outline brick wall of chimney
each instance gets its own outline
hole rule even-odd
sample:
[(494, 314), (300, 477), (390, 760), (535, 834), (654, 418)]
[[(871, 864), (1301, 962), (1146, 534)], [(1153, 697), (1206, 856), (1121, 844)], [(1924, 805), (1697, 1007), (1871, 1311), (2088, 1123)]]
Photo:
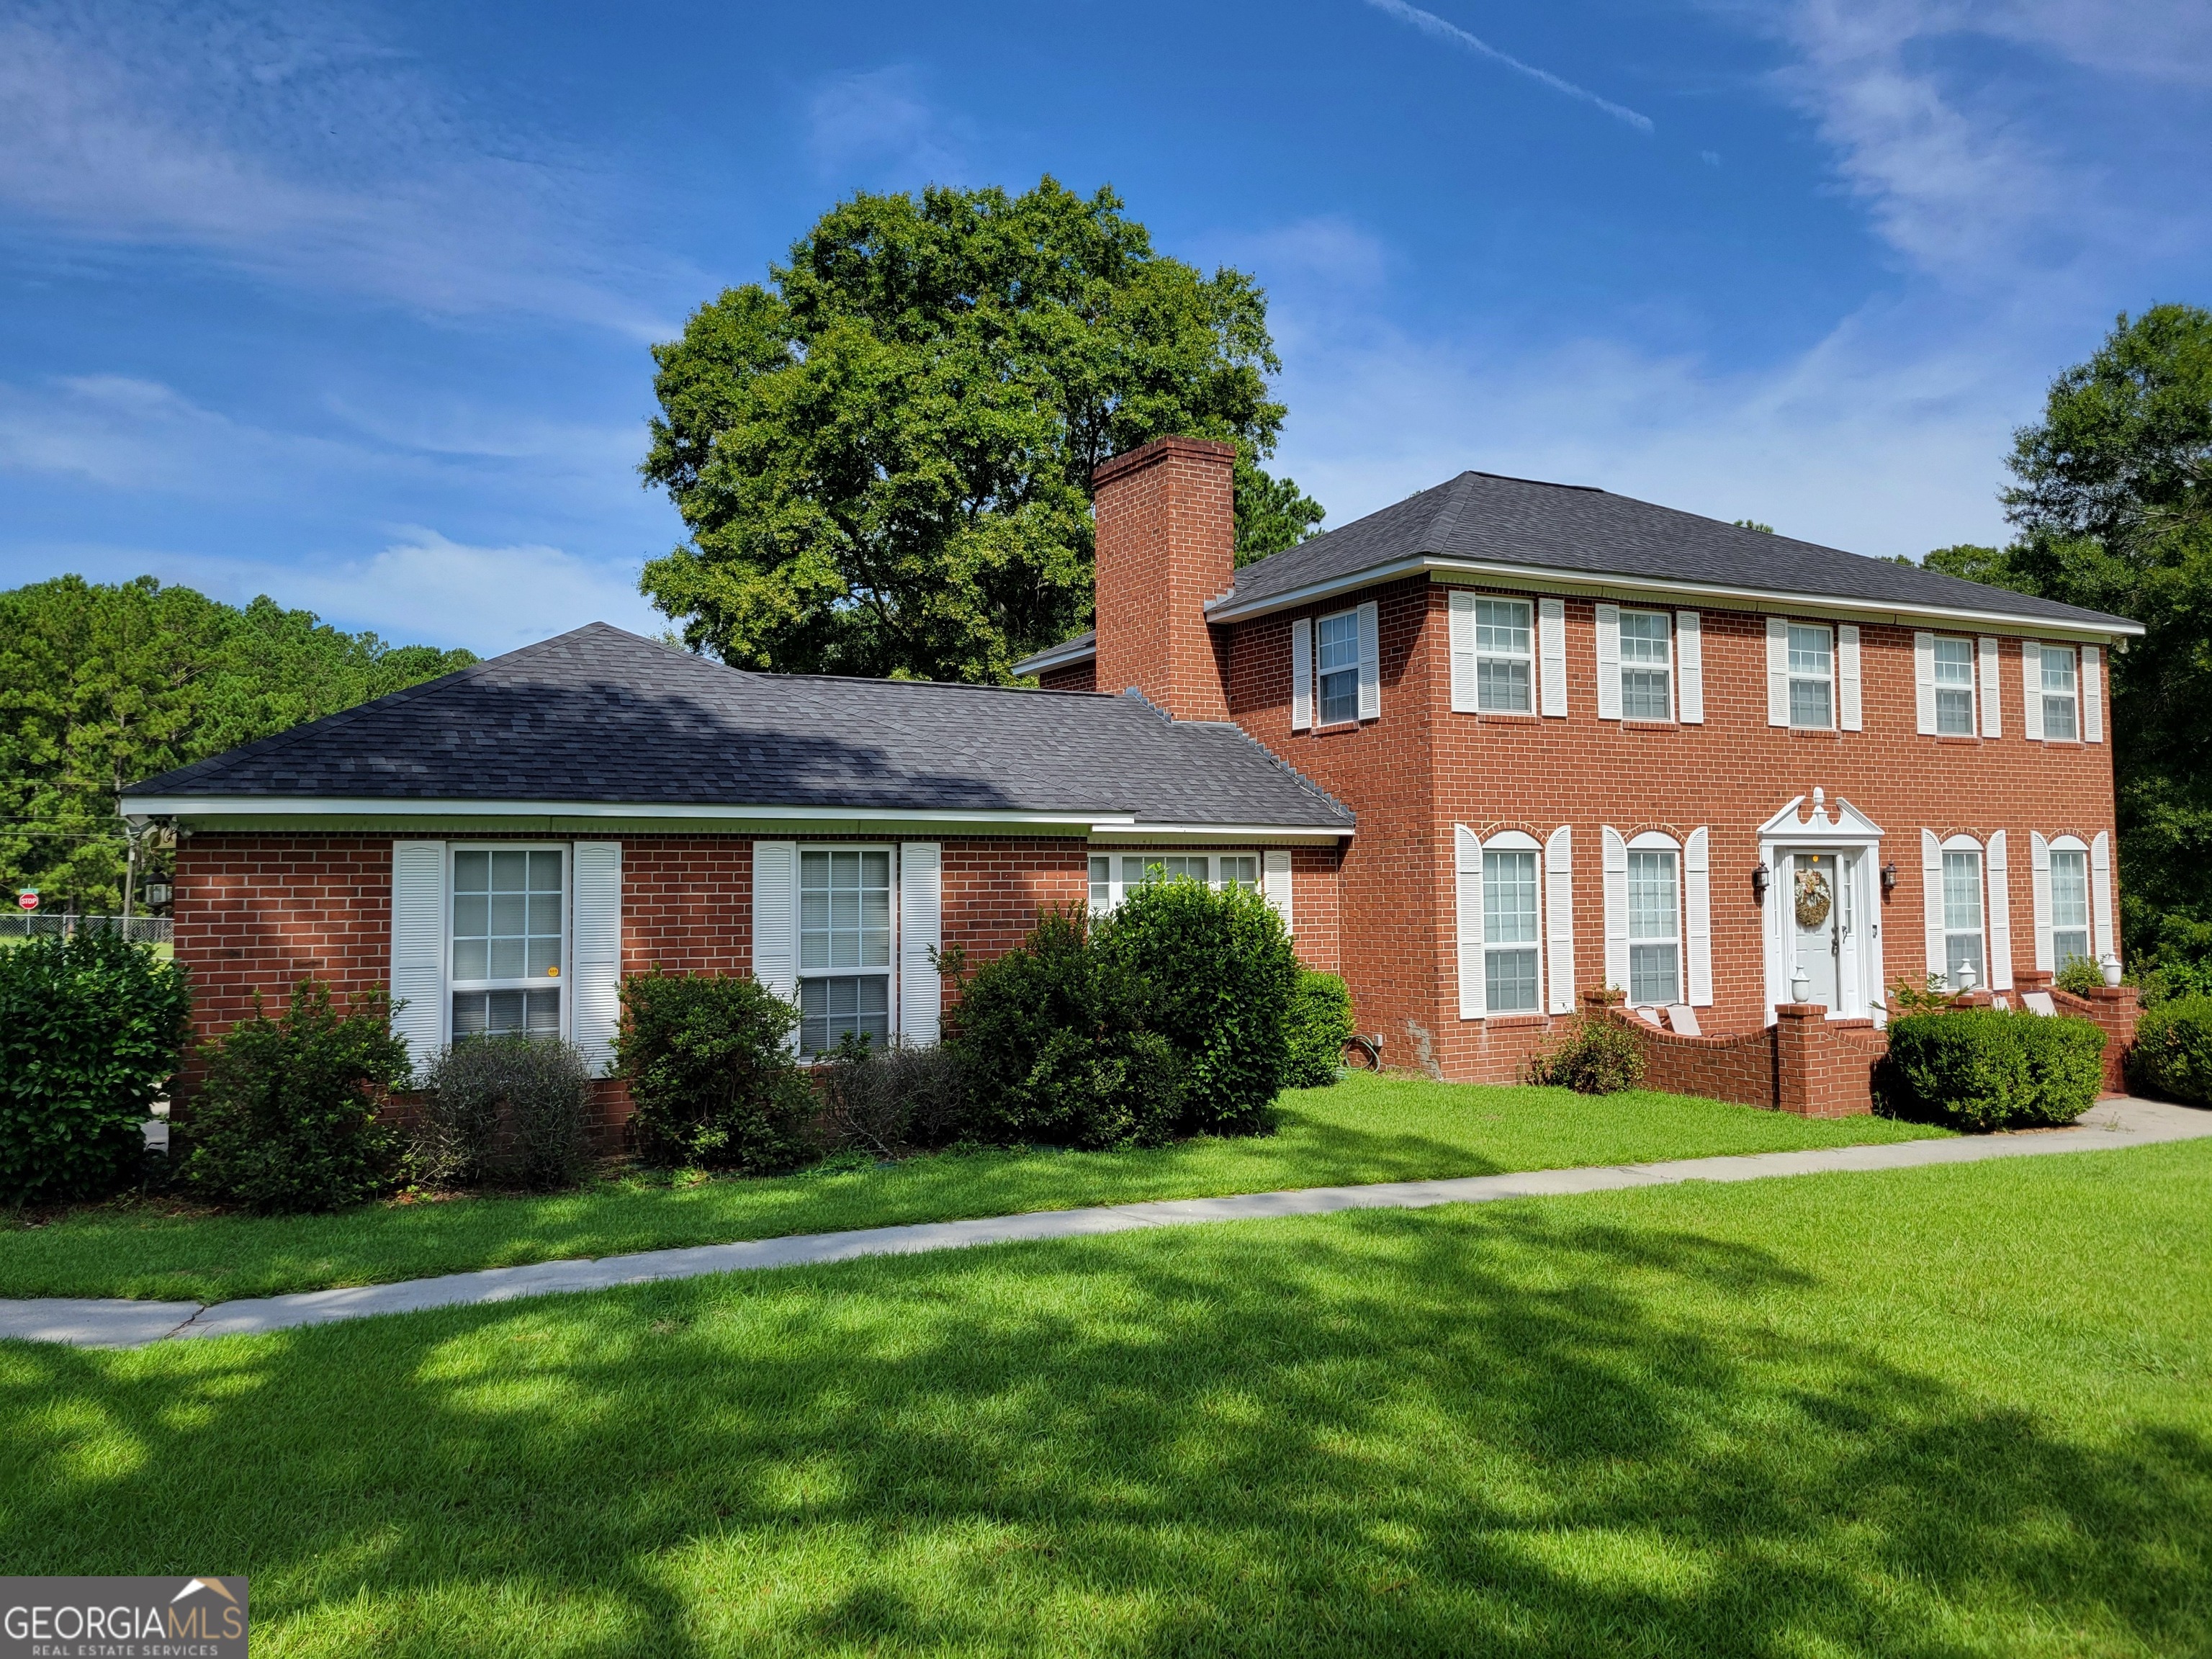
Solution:
[(1101, 690), (1116, 694), (1132, 686), (1179, 719), (1228, 720), (1224, 655), (1228, 643), (1212, 639), (1202, 607), (1231, 586), (1234, 578), (1233, 445), (1210, 441), (1167, 436), (1103, 463), (1093, 474), (1097, 553), (1096, 593), (1097, 652), (1093, 683)]

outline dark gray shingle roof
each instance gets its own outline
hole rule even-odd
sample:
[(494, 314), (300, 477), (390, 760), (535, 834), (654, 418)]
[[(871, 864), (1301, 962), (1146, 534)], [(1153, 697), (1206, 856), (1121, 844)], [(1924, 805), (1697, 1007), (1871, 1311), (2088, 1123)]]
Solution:
[(1588, 487), (1561, 485), (1470, 471), (1386, 508), (1239, 569), (1229, 602), (1239, 607), (1422, 554), (1507, 563), (1595, 577), (1605, 575), (1766, 591), (1882, 607), (1929, 607), (2048, 620), (2092, 628), (2126, 623), (2123, 618), (1785, 537), (1744, 528)]
[(131, 786), (125, 796), (535, 801), (1129, 814), (1146, 822), (1352, 828), (1352, 814), (1231, 725), (1170, 721), (1140, 698), (953, 684), (753, 673), (732, 669), (598, 623), (426, 684)]

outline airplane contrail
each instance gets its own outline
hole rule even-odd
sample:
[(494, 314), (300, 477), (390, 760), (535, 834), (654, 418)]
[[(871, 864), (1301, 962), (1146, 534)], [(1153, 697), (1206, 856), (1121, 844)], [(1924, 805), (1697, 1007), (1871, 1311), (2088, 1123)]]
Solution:
[(1464, 29), (1433, 14), (1401, 0), (1364, 0), (1367, 4), (1431, 36), (1497, 62), (1561, 94), (1588, 103), (1647, 134), (1655, 129), (1651, 118), (1504, 52)]

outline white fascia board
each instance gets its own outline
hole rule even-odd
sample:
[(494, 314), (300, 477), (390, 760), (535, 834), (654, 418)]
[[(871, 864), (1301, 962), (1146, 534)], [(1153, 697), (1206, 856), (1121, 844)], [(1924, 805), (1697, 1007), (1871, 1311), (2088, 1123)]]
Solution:
[(1577, 597), (1686, 599), (1773, 614), (1827, 617), (1908, 626), (1933, 621), (1963, 629), (2011, 632), (2044, 638), (2095, 641), (2142, 636), (2144, 626), (2121, 619), (2109, 625), (2071, 623), (2040, 617), (1938, 605), (1907, 605), (1784, 591), (1598, 574), (1567, 574), (1525, 565), (1419, 556), (1334, 578), (1245, 604), (1217, 602), (1206, 610), (1209, 624), (1246, 620), (1422, 573), (1446, 582), (1489, 585)]
[(1089, 838), (1094, 844), (1116, 846), (1150, 846), (1166, 842), (1196, 844), (1218, 844), (1263, 842), (1272, 844), (1325, 845), (1352, 837), (1354, 830), (1349, 826), (1243, 824), (1231, 825), (1146, 823), (1133, 825), (1094, 823)]
[(1312, 823), (1221, 825), (1144, 822), (1131, 815), (1099, 816), (1091, 812), (1038, 812), (820, 806), (551, 801), (493, 801), (442, 799), (362, 799), (299, 797), (137, 797), (125, 802), (133, 820), (178, 819), (207, 830), (222, 829), (224, 821), (374, 820), (386, 822), (518, 821), (534, 824), (553, 820), (655, 822), (699, 824), (823, 824), (1023, 831), (1143, 842), (1164, 836), (1189, 840), (1332, 842), (1352, 832), (1348, 828)]
[(1013, 665), (1012, 672), (1021, 675), (1031, 675), (1095, 659), (1097, 649), (1095, 638), (1089, 641), (1057, 646), (1032, 654)]

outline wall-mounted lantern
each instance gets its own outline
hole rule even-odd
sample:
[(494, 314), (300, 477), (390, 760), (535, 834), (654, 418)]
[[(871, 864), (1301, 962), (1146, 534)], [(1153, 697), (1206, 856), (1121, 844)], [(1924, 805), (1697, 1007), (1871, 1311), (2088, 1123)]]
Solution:
[(1765, 902), (1770, 879), (1770, 872), (1765, 862), (1762, 861), (1755, 866), (1752, 875), (1752, 885), (1755, 903), (1763, 908)]
[(1893, 860), (1881, 866), (1880, 876), (1882, 896), (1885, 902), (1888, 901), (1893, 894), (1899, 878), (1898, 866)]

